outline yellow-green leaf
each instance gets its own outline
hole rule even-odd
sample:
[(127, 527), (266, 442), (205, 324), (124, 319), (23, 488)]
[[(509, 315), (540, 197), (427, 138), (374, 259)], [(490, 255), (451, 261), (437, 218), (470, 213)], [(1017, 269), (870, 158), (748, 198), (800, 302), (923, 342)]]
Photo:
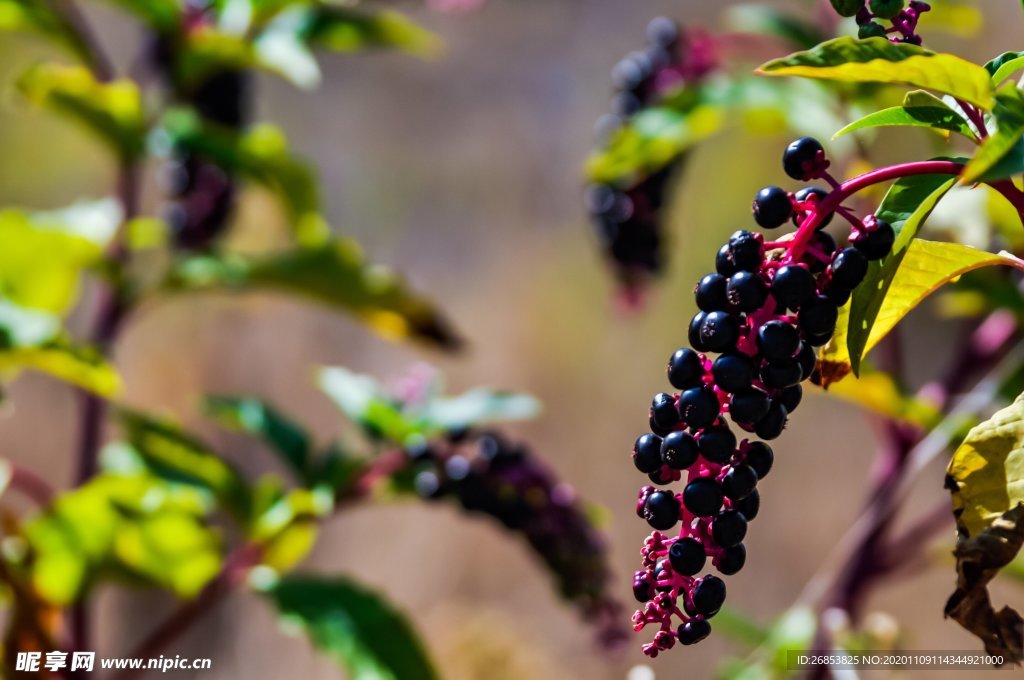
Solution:
[(172, 290), (226, 289), (238, 291), (268, 289), (309, 298), (353, 314), (379, 335), (392, 340), (414, 339), (427, 342), (442, 349), (455, 350), (462, 343), (448, 321), (430, 301), (413, 291), (391, 270), (367, 263), (357, 243), (348, 239), (340, 239), (317, 247), (300, 248), (267, 257), (245, 258), (238, 256), (196, 256), (181, 262), (169, 284)]
[(973, 140), (975, 136), (963, 118), (946, 106), (913, 107), (901, 106), (884, 109), (867, 115), (851, 123), (834, 134), (833, 138), (855, 131), (870, 128), (890, 126), (905, 126), (924, 127), (949, 132), (957, 132)]
[(1024, 68), (1024, 52), (1005, 52), (998, 57), (986, 63), (985, 67), (988, 72), (992, 74), (992, 79), (993, 85), (998, 86), (1009, 76), (1020, 69)]
[(118, 394), (122, 386), (122, 380), (115, 367), (108, 362), (99, 351), (89, 347), (73, 345), (61, 339), (56, 339), (37, 346), (12, 347), (0, 350), (0, 373), (14, 374), (23, 369), (38, 371), (80, 387), (103, 397), (110, 398)]
[[(837, 382), (829, 387), (829, 394), (891, 419), (914, 425), (928, 431), (937, 424), (942, 416), (933, 404), (903, 393), (894, 379), (887, 373), (879, 371), (862, 372), (859, 377)], [(834, 361), (832, 357), (826, 358), (824, 353), (821, 360)], [(824, 365), (820, 370), (824, 372)]]
[(126, 79), (103, 83), (96, 80), (91, 71), (83, 66), (69, 66), (49, 63), (38, 65), (28, 70), (19, 80), (19, 87), (26, 97), (37, 104), (73, 118), (92, 130), (124, 157), (133, 158), (140, 156), (144, 150), (146, 127), (141, 95), (137, 86), (133, 81)]
[(768, 62), (759, 68), (757, 72), (771, 76), (795, 76), (855, 83), (884, 83), (909, 85), (948, 94), (977, 105), (986, 110), (994, 105), (993, 89), (989, 73), (984, 68), (954, 55), (932, 52), (919, 47), (903, 43), (893, 43), (882, 37), (860, 40), (850, 37), (842, 37), (823, 43), (811, 49)]
[[(1008, 84), (997, 92), (994, 114), (997, 129), (985, 139), (973, 157), (967, 164), (960, 177), (961, 184), (971, 184), (983, 178), (988, 181), (1002, 179), (1024, 171), (1024, 156), (1018, 148), (1016, 153), (1011, 155), (1024, 135), (1024, 94), (1012, 84)], [(1006, 159), (1009, 163), (1000, 163)]]
[(317, 8), (311, 12), (308, 25), (302, 32), (312, 46), (342, 52), (351, 52), (377, 47), (395, 47), (415, 55), (427, 57), (434, 56), (440, 52), (442, 43), (439, 37), (421, 27), (399, 12), (386, 10), (372, 12), (339, 6)]

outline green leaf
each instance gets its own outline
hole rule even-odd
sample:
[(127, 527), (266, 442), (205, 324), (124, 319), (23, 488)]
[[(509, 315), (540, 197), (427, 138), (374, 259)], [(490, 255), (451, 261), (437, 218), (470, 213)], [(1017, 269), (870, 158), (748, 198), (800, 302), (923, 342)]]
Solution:
[(312, 244), (323, 243), (329, 232), (319, 212), (320, 202), (315, 175), (308, 163), (292, 154), (284, 134), (278, 129), (269, 125), (258, 125), (242, 133), (202, 121), (194, 112), (178, 109), (166, 114), (159, 138), (168, 153), (176, 149), (184, 149), (213, 161), (226, 171), (267, 187), (277, 194), (288, 211), (300, 242)]
[(641, 111), (625, 126), (613, 135), (606, 148), (592, 156), (587, 162), (586, 172), (590, 180), (595, 182), (612, 183), (637, 176), (643, 176), (659, 170), (697, 143), (718, 131), (724, 122), (722, 113), (718, 107), (706, 105), (699, 105), (683, 111), (667, 107), (657, 107)]
[(891, 252), (884, 260), (871, 262), (864, 280), (856, 289), (850, 303), (850, 318), (847, 333), (847, 345), (852, 369), (855, 374), (859, 373), (861, 359), (868, 352), (868, 342), (881, 309), (893, 287), (893, 280), (908, 250), (918, 231), (939, 201), (956, 183), (955, 179), (939, 175), (926, 175), (903, 178), (894, 183), (876, 211), (877, 217), (891, 224), (896, 233), (896, 239)]
[(160, 477), (177, 483), (186, 484), (209, 491), (240, 519), (245, 520), (251, 515), (252, 500), (249, 487), (242, 475), (204, 443), (186, 434), (177, 426), (135, 411), (120, 409), (117, 414), (123, 428), (125, 439), (148, 470)]
[(421, 643), (404, 615), (374, 593), (344, 577), (296, 576), (288, 576), (268, 590), (266, 595), (275, 604), (285, 623), (305, 632), (315, 647), (347, 670), (353, 680), (433, 680), (438, 677)]
[(379, 383), (370, 376), (359, 375), (341, 367), (324, 367), (317, 371), (316, 378), (317, 385), (349, 420), (358, 424), (372, 437), (384, 439), (402, 445), (410, 435), (415, 433), (415, 426), (403, 412), (402, 405), (398, 402), (385, 396)]
[(1006, 52), (986, 63), (984, 67), (990, 73), (993, 85), (998, 87), (1009, 76), (1020, 69), (1024, 68), (1024, 52)]
[[(961, 175), (961, 184), (971, 184), (983, 178), (987, 181), (998, 180), (1024, 171), (1024, 154), (1019, 151), (1014, 154), (1009, 153), (1019, 146), (1018, 143), (1024, 135), (1024, 94), (1013, 85), (1009, 84), (997, 93), (994, 114), (997, 129), (984, 140), (972, 159), (968, 162)], [(1009, 164), (999, 164), (1006, 156), (1011, 156)]]
[(248, 258), (233, 255), (193, 257), (180, 262), (169, 284), (172, 290), (202, 290), (209, 289), (250, 290), (267, 289), (305, 297), (353, 314), (377, 334), (392, 340), (412, 339), (422, 341), (444, 350), (456, 350), (462, 343), (449, 323), (432, 303), (412, 290), (390, 270), (367, 263), (357, 244), (349, 239), (340, 239), (316, 247), (300, 248), (266, 257)]
[[(11, 347), (0, 349), (0, 373), (15, 373), (26, 369), (41, 372), (107, 398), (113, 397), (121, 391), (122, 381), (115, 367), (108, 362), (101, 352), (91, 347), (74, 345), (65, 339), (58, 337), (37, 345)], [(5, 329), (0, 321), (0, 333)]]
[(817, 26), (796, 16), (766, 5), (744, 4), (728, 9), (727, 22), (736, 31), (779, 37), (787, 41), (797, 48), (808, 49), (827, 39)]
[(988, 110), (994, 105), (993, 90), (989, 73), (982, 67), (950, 54), (935, 53), (907, 43), (893, 43), (882, 37), (860, 40), (850, 37), (842, 37), (823, 43), (811, 49), (768, 62), (758, 69), (758, 73), (771, 76), (795, 76), (855, 83), (869, 82), (911, 85), (948, 94)]
[[(966, 273), (983, 267), (996, 266), (1011, 266), (1024, 271), (1024, 262), (1009, 253), (995, 254), (954, 243), (933, 242), (917, 239), (911, 243), (899, 268), (892, 280), (880, 309), (874, 319), (861, 356), (869, 351), (911, 311), (935, 290)], [(866, 329), (862, 326), (858, 328), (862, 336)], [(850, 350), (852, 358), (855, 347), (851, 345)], [(855, 328), (851, 321), (850, 331)]]
[(194, 597), (220, 569), (220, 540), (205, 522), (210, 509), (201, 496), (189, 489), (172, 485), (145, 474), (123, 475), (102, 473), (79, 488), (61, 495), (40, 515), (25, 524), (25, 535), (31, 549), (30, 575), (34, 588), (49, 602), (65, 605), (77, 600), (102, 573), (118, 574), (171, 590), (181, 597)]
[(992, 606), (987, 589), (988, 582), (1019, 553), (1024, 539), (1024, 395), (1020, 395), (1011, 405), (997, 412), (988, 420), (973, 428), (953, 456), (947, 469), (946, 487), (951, 490), (959, 538), (956, 551), (958, 578), (957, 589), (946, 604), (946, 613), (984, 641), (987, 653), (1004, 655), (1008, 662), (1019, 663), (1024, 655), (1019, 632), (1024, 623), (1019, 614), (1007, 606), (997, 613)]
[(312, 46), (340, 52), (352, 52), (375, 48), (397, 48), (414, 55), (428, 57), (437, 55), (442, 47), (440, 38), (417, 25), (401, 13), (390, 10), (381, 10), (373, 12), (338, 6), (321, 6), (309, 11), (307, 24), (302, 31), (305, 38)]
[(957, 113), (942, 104), (942, 106), (912, 107), (903, 106), (884, 109), (867, 115), (836, 132), (833, 138), (858, 130), (887, 126), (915, 126), (957, 132), (973, 140), (975, 135), (966, 122)]
[(279, 454), (282, 459), (301, 479), (305, 480), (309, 473), (311, 445), (309, 434), (299, 425), (258, 399), (226, 396), (208, 396), (205, 401), (205, 410), (208, 415), (224, 427), (255, 436), (265, 441)]
[(97, 134), (124, 158), (136, 158), (142, 155), (145, 145), (146, 123), (139, 89), (133, 81), (126, 79), (103, 83), (97, 81), (89, 69), (83, 66), (68, 66), (50, 63), (37, 65), (22, 75), (18, 82), (21, 92), (36, 104), (75, 119)]

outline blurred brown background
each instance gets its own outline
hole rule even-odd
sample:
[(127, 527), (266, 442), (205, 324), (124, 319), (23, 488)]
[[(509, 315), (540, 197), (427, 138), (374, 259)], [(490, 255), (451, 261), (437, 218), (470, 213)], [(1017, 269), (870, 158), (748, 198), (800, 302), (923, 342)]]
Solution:
[[(259, 81), (258, 118), (278, 122), (321, 173), (328, 217), (337, 228), (360, 239), (373, 259), (396, 267), (443, 304), (472, 343), (463, 356), (444, 357), (386, 343), (326, 311), (269, 297), (180, 299), (149, 307), (132, 322), (116, 349), (131, 403), (179, 415), (253, 470), (266, 470), (269, 460), (248, 442), (216, 433), (197, 418), (196, 402), (204, 390), (265, 395), (326, 438), (345, 429), (338, 414), (308, 381), (312, 364), (336, 364), (391, 378), (419, 360), (434, 362), (448, 373), (453, 391), (484, 383), (532, 392), (546, 403), (542, 419), (516, 428), (587, 498), (610, 509), (609, 537), (621, 598), (630, 604), (629, 581), (647, 527), (631, 513), (639, 478), (627, 459), (632, 439), (645, 425), (645, 404), (662, 383), (664, 361), (685, 337), (693, 282), (710, 267), (716, 246), (735, 228), (749, 226), (749, 200), (759, 186), (783, 180), (776, 158), (787, 136), (751, 139), (737, 132), (722, 135), (698, 149), (673, 201), (671, 267), (642, 314), (624, 318), (610, 304), (611, 285), (580, 204), (580, 167), (591, 145), (591, 123), (607, 109), (608, 71), (618, 58), (642, 43), (645, 23), (658, 13), (710, 26), (731, 2), (595, 0), (492, 0), (477, 13), (444, 15), (402, 4), (449, 43), (443, 58), (426, 62), (395, 55), (325, 56), (323, 87), (307, 94), (269, 77)], [(629, 668), (645, 662), (636, 639), (621, 656), (607, 658), (592, 645), (591, 631), (557, 600), (546, 575), (525, 549), (487, 521), (466, 519), (451, 509), (412, 504), (362, 508), (330, 523), (307, 568), (350, 572), (384, 591), (413, 615), (446, 678), (466, 679), (624, 678)], [(750, 532), (748, 568), (728, 580), (731, 605), (765, 623), (789, 606), (858, 512), (875, 446), (869, 420), (853, 406), (816, 396), (808, 399), (777, 447), (776, 470), (762, 487), (762, 513)], [(113, 168), (103, 149), (63, 121), (33, 112), (10, 93), (0, 111), (0, 203), (47, 207), (108, 192)], [(214, 658), (214, 669), (203, 678), (335, 678), (339, 672), (298, 638), (280, 638), (271, 612), (258, 601), (236, 596), (171, 651)], [(67, 484), (76, 423), (75, 397), (67, 388), (43, 378), (27, 375), (13, 386), (0, 423), (3, 453)], [(941, 560), (926, 574), (880, 589), (871, 607), (900, 619), (913, 649), (975, 649), (976, 642), (940, 614), (953, 582), (952, 564)], [(169, 604), (161, 597), (104, 592), (100, 610), (104, 655), (126, 650)], [(939, 36), (930, 43), (982, 60), (1019, 45), (1023, 20), (1017, 0), (988, 0), (986, 32), (972, 42)], [(722, 656), (739, 649), (721, 635), (695, 648), (668, 654), (652, 664), (658, 678), (709, 677)], [(240, 244), (256, 247), (279, 239), (270, 197), (250, 191), (239, 215)], [(123, 64), (139, 48), (138, 28), (101, 5), (89, 13)], [(36, 42), (0, 36), (2, 87), (44, 52)], [(918, 486), (923, 500), (943, 495), (941, 463), (923, 474)], [(910, 329), (908, 339), (921, 341), (913, 368), (925, 369), (934, 337)], [(885, 157), (924, 149), (886, 134)], [(1024, 600), (1012, 584), (996, 591), (1003, 600)]]

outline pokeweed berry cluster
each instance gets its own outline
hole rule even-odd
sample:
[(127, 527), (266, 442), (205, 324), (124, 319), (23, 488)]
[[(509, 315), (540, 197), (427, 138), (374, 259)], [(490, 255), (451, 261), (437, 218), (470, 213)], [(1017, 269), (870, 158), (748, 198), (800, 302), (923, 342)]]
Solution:
[(498, 432), (477, 430), (459, 430), (440, 441), (419, 443), (406, 449), (414, 489), (419, 496), (431, 500), (455, 499), (465, 511), (487, 515), (496, 519), (509, 529), (522, 535), (555, 576), (562, 596), (578, 605), (585, 619), (594, 625), (603, 644), (609, 645), (623, 641), (624, 633), (619, 623), (621, 606), (607, 595), (610, 576), (605, 542), (588, 519), (584, 508), (571, 486), (558, 480), (551, 470), (523, 444), (510, 442)]
[[(784, 172), (796, 180), (828, 179), (836, 195), (812, 185), (791, 193), (773, 185), (758, 191), (753, 203), (753, 218), (760, 227), (772, 231), (791, 221), (798, 231), (772, 242), (749, 230), (736, 231), (717, 253), (715, 271), (704, 276), (694, 290), (698, 311), (689, 325), (689, 348), (681, 348), (670, 357), (666, 374), (676, 393), (662, 392), (654, 396), (649, 414), (650, 431), (637, 438), (632, 453), (634, 465), (652, 481), (641, 489), (635, 510), (654, 530), (642, 548), (643, 568), (634, 574), (633, 595), (644, 605), (632, 616), (636, 631), (655, 624), (659, 630), (643, 650), (651, 657), (679, 642), (688, 646), (706, 637), (712, 631), (709, 621), (723, 605), (727, 586), (714, 574), (699, 575), (709, 561), (723, 576), (737, 573), (746, 563), (745, 535), (761, 504), (756, 484), (773, 469), (774, 450), (761, 440), (777, 439), (802, 400), (801, 382), (810, 377), (817, 363), (816, 349), (830, 341), (840, 308), (866, 275), (869, 261), (885, 257), (894, 243), (894, 228), (874, 215), (862, 220), (838, 203), (842, 188), (827, 172), (829, 165), (820, 142), (806, 137), (789, 144), (783, 155)], [(838, 213), (853, 225), (849, 245), (840, 249), (831, 235), (821, 229)], [(681, 494), (665, 487), (686, 476)], [(678, 536), (665, 534), (679, 525)], [(743, 438), (733, 432), (730, 419)]]
[[(886, 37), (892, 41), (920, 45), (922, 41), (916, 32), (919, 19), (921, 14), (932, 9), (928, 3), (914, 0), (906, 4), (904, 0), (831, 0), (832, 7), (843, 17), (855, 17), (859, 28), (858, 32), (859, 38)], [(891, 25), (887, 29), (879, 20), (888, 21)]]
[[(616, 64), (612, 71), (613, 94), (611, 112), (598, 120), (596, 133), (600, 139), (607, 139), (636, 114), (704, 80), (718, 65), (711, 41), (708, 37), (694, 32), (684, 33), (672, 19), (658, 17), (647, 26), (648, 44), (643, 50), (632, 52)], [(626, 289), (633, 289), (662, 268), (662, 231), (660, 225), (660, 214), (668, 181), (684, 161), (680, 157), (638, 180), (620, 184), (594, 184), (587, 187), (585, 194), (586, 208), (596, 226), (602, 246)]]

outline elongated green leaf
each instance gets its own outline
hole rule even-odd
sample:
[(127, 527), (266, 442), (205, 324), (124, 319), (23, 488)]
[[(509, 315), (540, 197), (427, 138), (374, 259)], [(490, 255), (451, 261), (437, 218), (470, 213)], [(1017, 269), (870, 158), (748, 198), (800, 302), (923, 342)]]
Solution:
[(144, 149), (146, 126), (141, 95), (136, 84), (128, 79), (105, 83), (97, 82), (87, 67), (52, 64), (40, 64), (27, 71), (19, 80), (19, 88), (26, 97), (37, 104), (73, 118), (92, 130), (124, 157), (131, 158), (140, 156)]
[(1024, 136), (1024, 94), (1011, 84), (1003, 88), (997, 93), (994, 113), (997, 129), (985, 139), (981, 146), (966, 166), (961, 176), (961, 184), (971, 184), (983, 178), (989, 181), (1001, 179), (1024, 171), (1024, 155), (1019, 151), (1010, 157), (1008, 165), (999, 163), (1008, 157)]
[(258, 125), (243, 133), (202, 122), (194, 112), (178, 109), (168, 113), (163, 119), (161, 128), (168, 152), (175, 148), (188, 150), (213, 161), (227, 171), (267, 187), (276, 193), (289, 212), (297, 236), (301, 242), (309, 244), (322, 243), (327, 237), (329, 232), (319, 212), (319, 195), (315, 176), (310, 166), (291, 152), (284, 134), (278, 129), (269, 125)]
[(310, 12), (308, 24), (303, 27), (302, 33), (312, 46), (342, 52), (352, 52), (373, 48), (397, 48), (417, 56), (435, 56), (442, 49), (440, 38), (419, 26), (402, 14), (391, 10), (383, 10), (372, 12), (339, 6), (320, 6)]
[(390, 270), (367, 263), (355, 242), (345, 239), (310, 248), (301, 248), (264, 258), (249, 259), (236, 256), (198, 256), (182, 261), (170, 283), (171, 288), (180, 290), (227, 289), (239, 291), (269, 289), (309, 298), (353, 314), (379, 335), (392, 340), (412, 339), (426, 342), (445, 350), (457, 350), (461, 342), (449, 323), (427, 299), (412, 291)]
[(758, 69), (759, 73), (772, 76), (796, 76), (856, 83), (871, 82), (909, 85), (945, 93), (977, 105), (986, 110), (991, 109), (994, 104), (993, 90), (989, 73), (982, 67), (950, 54), (935, 53), (906, 43), (893, 43), (882, 37), (859, 40), (850, 37), (842, 37), (823, 43), (811, 49), (766, 63)]
[(305, 479), (309, 471), (311, 443), (308, 433), (300, 426), (267, 404), (257, 399), (226, 396), (211, 396), (206, 398), (205, 409), (208, 415), (223, 426), (258, 437), (267, 442), (296, 473), (301, 479)]
[(1019, 632), (1024, 623), (1018, 613), (1007, 606), (997, 613), (991, 603), (987, 587), (988, 582), (1019, 553), (1024, 539), (1024, 394), (1009, 406), (997, 412), (987, 421), (973, 428), (953, 456), (947, 469), (946, 485), (951, 491), (959, 538), (956, 551), (958, 578), (957, 589), (946, 604), (946, 613), (983, 640), (988, 653), (1005, 656), (1008, 662), (1019, 663), (1024, 655)]
[(437, 676), (423, 646), (405, 617), (397, 610), (374, 593), (344, 577), (295, 576), (287, 577), (268, 590), (266, 595), (275, 605), (286, 623), (304, 631), (317, 649), (344, 667), (354, 680), (434, 680)]
[(993, 85), (998, 87), (1009, 76), (1020, 69), (1024, 68), (1024, 52), (1004, 52), (1003, 54), (985, 64), (985, 68), (991, 75)]
[(861, 360), (868, 350), (867, 346), (880, 311), (893, 287), (893, 281), (910, 246), (918, 231), (939, 200), (952, 188), (956, 181), (945, 176), (927, 175), (904, 178), (894, 183), (876, 212), (879, 218), (890, 223), (897, 235), (892, 251), (884, 260), (871, 262), (865, 279), (855, 291), (850, 303), (850, 319), (847, 331), (847, 346), (853, 372), (858, 374)]
[(50, 4), (34, 0), (0, 0), (0, 31), (9, 32), (31, 32), (52, 40), (69, 51), (82, 61), (88, 63), (90, 59), (90, 52), (81, 37), (75, 30)]
[(117, 412), (124, 431), (125, 439), (148, 469), (162, 478), (208, 490), (238, 517), (244, 520), (249, 517), (252, 503), (248, 486), (241, 474), (225, 461), (203, 442), (185, 433), (178, 427), (138, 412), (123, 409)]
[[(1024, 262), (1008, 253), (995, 254), (954, 243), (934, 242), (916, 239), (910, 245), (895, 275), (867, 336), (861, 357), (868, 352), (911, 311), (929, 295), (947, 283), (970, 271), (989, 266), (1009, 266), (1024, 270)], [(859, 361), (855, 364), (859, 369)]]
[(835, 133), (834, 138), (855, 131), (870, 128), (889, 126), (908, 126), (925, 127), (938, 130), (957, 132), (971, 139), (976, 139), (968, 124), (956, 113), (945, 106), (913, 107), (902, 106), (884, 109), (870, 114), (848, 125)]

